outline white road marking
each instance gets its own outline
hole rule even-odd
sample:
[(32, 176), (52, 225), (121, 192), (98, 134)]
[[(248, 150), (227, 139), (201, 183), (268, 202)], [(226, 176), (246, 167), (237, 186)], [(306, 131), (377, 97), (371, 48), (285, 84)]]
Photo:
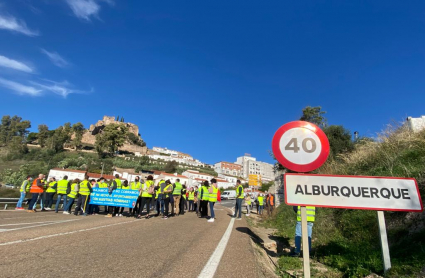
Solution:
[(0, 231), (0, 233), (3, 232), (15, 231), (18, 230), (32, 228), (37, 227), (50, 225), (64, 223), (74, 221), (81, 220), (79, 219), (74, 219), (72, 220), (66, 220), (60, 221), (49, 223), (37, 225), (35, 225), (23, 227), (11, 229), (4, 229)]
[(118, 225), (135, 222), (139, 221), (141, 220), (133, 220), (131, 221), (123, 222), (106, 225), (99, 226), (91, 228), (84, 229), (73, 231), (55, 234), (37, 237), (35, 238), (20, 240), (2, 243), (0, 243), (0, 247), (1, 246), (16, 244), (21, 243), (38, 240), (55, 237), (72, 234), (82, 232), (88, 231), (95, 230), (107, 227)]
[(230, 222), (228, 227), (219, 243), (214, 252), (211, 256), (209, 260), (204, 267), (198, 278), (211, 278), (213, 277), (215, 273), (226, 248), (227, 245), (231, 234), (235, 219), (233, 217)]
[(42, 222), (36, 222), (22, 223), (6, 224), (0, 224), (0, 226), (12, 226), (23, 225), (36, 224), (47, 223), (56, 222), (54, 221), (46, 221)]

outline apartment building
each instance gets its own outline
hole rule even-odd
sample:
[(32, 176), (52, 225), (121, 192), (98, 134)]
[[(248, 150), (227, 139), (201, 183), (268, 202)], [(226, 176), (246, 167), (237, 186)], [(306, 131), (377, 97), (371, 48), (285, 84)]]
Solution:
[(242, 175), (241, 176), (246, 179), (248, 179), (250, 174), (261, 175), (262, 180), (263, 182), (274, 181), (275, 177), (273, 165), (265, 162), (257, 161), (256, 158), (252, 157), (251, 155), (245, 154), (244, 156), (240, 157), (238, 157), (236, 162), (234, 163), (241, 166), (241, 171)]
[(235, 176), (239, 177), (242, 176), (242, 166), (238, 164), (228, 162), (224, 162), (222, 161), (215, 164), (214, 163), (214, 168), (217, 173), (219, 174), (223, 174)]

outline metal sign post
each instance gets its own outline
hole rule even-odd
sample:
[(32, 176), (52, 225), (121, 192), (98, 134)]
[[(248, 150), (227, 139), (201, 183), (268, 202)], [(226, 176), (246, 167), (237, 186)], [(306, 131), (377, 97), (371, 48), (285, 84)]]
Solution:
[(301, 215), (302, 235), (302, 239), (303, 259), (303, 267), (304, 277), (306, 278), (310, 278), (310, 262), (309, 247), (308, 238), (307, 217), (306, 207), (301, 205)]
[(377, 211), (380, 234), (380, 239), (382, 252), (382, 256), (384, 264), (384, 272), (387, 272), (391, 267), (391, 263), (389, 249), (387, 236), (385, 220), (384, 213), (383, 211)]

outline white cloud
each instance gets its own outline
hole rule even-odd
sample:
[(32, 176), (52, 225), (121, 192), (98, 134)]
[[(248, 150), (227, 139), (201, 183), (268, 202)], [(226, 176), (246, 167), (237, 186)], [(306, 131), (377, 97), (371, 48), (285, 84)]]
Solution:
[(1, 78), (0, 79), (0, 86), (7, 88), (14, 91), (20, 95), (27, 95), (36, 96), (40, 96), (42, 92), (43, 91), (36, 88), (12, 81)]
[(30, 36), (35, 36), (39, 35), (38, 31), (31, 30), (27, 27), (25, 22), (22, 20), (16, 19), (16, 18), (12, 16), (0, 15), (0, 29), (3, 29), (20, 33)]
[(22, 72), (32, 73), (34, 70), (29, 66), (21, 62), (7, 58), (7, 57), (0, 55), (0, 66), (3, 67), (10, 68), (15, 70), (24, 71)]
[(101, 7), (98, 2), (105, 2), (111, 5), (113, 5), (114, 2), (111, 0), (66, 0), (66, 1), (76, 16), (82, 19), (89, 21), (91, 16), (97, 17)]
[[(86, 91), (77, 90), (73, 88), (74, 86), (67, 81), (57, 82), (49, 80), (44, 80), (44, 84), (42, 83), (34, 82), (30, 82), (30, 83), (39, 88), (43, 90), (48, 91), (61, 96), (65, 98), (70, 94), (79, 94), (90, 93)], [(92, 89), (90, 92), (94, 90)]]
[(62, 68), (66, 67), (70, 64), (67, 61), (56, 52), (50, 52), (44, 49), (41, 49), (42, 53), (43, 53), (48, 56), (48, 57), (54, 65), (55, 65)]

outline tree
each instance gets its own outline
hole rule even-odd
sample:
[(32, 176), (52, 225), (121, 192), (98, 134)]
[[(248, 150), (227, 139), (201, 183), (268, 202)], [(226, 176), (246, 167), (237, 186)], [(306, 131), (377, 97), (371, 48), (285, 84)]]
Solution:
[(32, 132), (28, 134), (27, 139), (27, 143), (34, 143), (37, 139), (38, 141), (38, 133)]
[(104, 156), (105, 153), (111, 154), (115, 154), (122, 145), (126, 142), (127, 138), (128, 129), (125, 125), (121, 124), (109, 124), (101, 132), (96, 135), (96, 141), (95, 146), (96, 150), (100, 156)]
[(49, 130), (47, 125), (43, 124), (42, 124), (38, 126), (38, 143), (41, 147), (45, 147), (46, 145), (46, 140), (48, 139), (49, 135)]
[(164, 167), (164, 171), (167, 173), (174, 173), (176, 172), (178, 167), (178, 163), (175, 161), (169, 161)]
[(274, 182), (273, 181), (269, 181), (271, 182), (263, 183), (261, 186), (260, 191), (264, 192), (268, 192), (269, 188), (274, 185)]
[(82, 145), (82, 137), (84, 133), (85, 129), (82, 123), (79, 122), (73, 125), (72, 126), (72, 131), (73, 131), (75, 136), (73, 141), (73, 145), (74, 145), (76, 150), (79, 149), (81, 149)]
[[(13, 137), (19, 137), (22, 139), (22, 143), (25, 144), (25, 138), (29, 133), (28, 129), (32, 126), (31, 125), (30, 121), (24, 120), (23, 122), (21, 117), (16, 116), (10, 117), (8, 114), (2, 117), (0, 128), (0, 144), (4, 145), (8, 145), (13, 139)], [(14, 143), (18, 142), (14, 139)]]
[(53, 136), (52, 134), (51, 138), (50, 136), (47, 142), (47, 147), (57, 153), (63, 150), (64, 146), (64, 144), (66, 141), (66, 136), (64, 133), (64, 128), (61, 126), (54, 130)]
[(331, 150), (330, 155), (335, 158), (336, 157), (340, 154), (352, 151), (354, 148), (354, 143), (351, 139), (351, 134), (349, 130), (345, 128), (341, 125), (330, 125), (332, 126), (325, 127), (323, 130), (327, 136), (329, 141), (330, 147)]
[(327, 121), (325, 117), (323, 115), (327, 113), (325, 111), (321, 111), (322, 108), (319, 106), (315, 107), (307, 106), (302, 111), (302, 115), (299, 120), (310, 122), (322, 128), (326, 126)]
[(71, 124), (72, 123), (68, 122), (64, 124), (63, 129), (63, 135), (65, 138), (65, 143), (70, 143), (72, 134), (72, 129)]

